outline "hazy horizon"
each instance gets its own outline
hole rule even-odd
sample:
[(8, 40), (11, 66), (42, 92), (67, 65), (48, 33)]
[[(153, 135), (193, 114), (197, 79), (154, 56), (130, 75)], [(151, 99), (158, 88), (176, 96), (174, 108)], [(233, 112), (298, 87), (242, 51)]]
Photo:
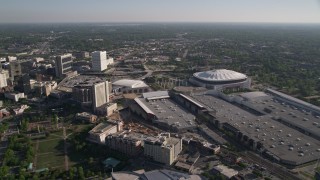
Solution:
[(126, 0), (116, 1), (104, 0), (106, 1), (94, 0), (89, 1), (83, 0), (57, 0), (53, 1), (45, 0), (30, 0), (26, 1), (14, 0), (0, 0), (0, 23), (96, 23), (295, 23), (301, 23), (316, 24), (320, 23), (320, 0), (241, 0), (227, 0), (223, 1), (213, 0), (202, 0), (198, 1), (190, 0), (175, 0), (171, 1), (167, 0), (160, 1), (148, 0)]

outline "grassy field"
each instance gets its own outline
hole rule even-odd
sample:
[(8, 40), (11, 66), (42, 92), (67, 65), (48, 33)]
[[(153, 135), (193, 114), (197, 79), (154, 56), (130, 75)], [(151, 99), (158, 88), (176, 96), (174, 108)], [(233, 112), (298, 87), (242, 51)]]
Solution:
[[(63, 131), (61, 130), (59, 131), (50, 133), (50, 135), (46, 137), (36, 138), (32, 140), (33, 142), (34, 148), (36, 152), (36, 156), (35, 161), (36, 169), (45, 168), (56, 168), (64, 170), (65, 169), (64, 148)], [(66, 134), (70, 135), (74, 132), (80, 132), (89, 127), (90, 127), (94, 126), (90, 124), (87, 124), (83, 125), (76, 125), (72, 127), (72, 131), (71, 129), (67, 129)], [(72, 166), (84, 161), (83, 157), (74, 159), (70, 158), (69, 160), (69, 166)], [(71, 153), (67, 156), (71, 156), (73, 157)]]
[(64, 155), (62, 154), (58, 155), (60, 154), (50, 153), (52, 154), (43, 154), (38, 155), (37, 160), (37, 169), (44, 168), (53, 168), (64, 169)]
[(64, 169), (64, 161), (65, 163), (64, 156), (64, 143), (62, 135), (62, 131), (57, 131), (59, 132), (51, 133), (49, 137), (45, 138), (38, 139), (33, 140), (34, 147), (36, 151), (36, 156), (35, 161), (36, 169), (45, 168), (55, 168)]
[(45, 140), (39, 141), (39, 144), (37, 152), (39, 154), (51, 152), (56, 152), (58, 151), (63, 152), (63, 142), (62, 138), (58, 138), (60, 139), (55, 139)]

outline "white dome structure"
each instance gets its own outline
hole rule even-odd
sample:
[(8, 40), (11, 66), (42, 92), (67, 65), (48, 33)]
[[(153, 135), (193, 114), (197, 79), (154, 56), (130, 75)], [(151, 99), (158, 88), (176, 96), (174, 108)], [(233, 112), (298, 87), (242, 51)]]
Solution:
[(123, 79), (116, 81), (112, 83), (112, 91), (116, 94), (138, 93), (141, 94), (141, 93), (148, 92), (150, 89), (148, 85), (144, 82), (140, 80), (126, 79)]
[(147, 86), (143, 81), (139, 80), (126, 79), (122, 79), (117, 81), (116, 81), (112, 83), (115, 86), (120, 86), (134, 88), (147, 87)]
[(251, 79), (249, 78), (244, 74), (235, 71), (224, 69), (217, 69), (213, 70), (201, 72), (198, 72), (194, 73), (192, 77), (189, 80), (189, 82), (195, 85), (205, 87), (211, 89), (222, 90), (228, 88), (249, 88), (251, 83)]
[(198, 79), (209, 82), (214, 82), (212, 83), (218, 82), (216, 83), (225, 82), (246, 80), (247, 76), (241, 73), (236, 72), (231, 70), (223, 69), (216, 69), (218, 70), (214, 70), (201, 72), (194, 73), (193, 76)]

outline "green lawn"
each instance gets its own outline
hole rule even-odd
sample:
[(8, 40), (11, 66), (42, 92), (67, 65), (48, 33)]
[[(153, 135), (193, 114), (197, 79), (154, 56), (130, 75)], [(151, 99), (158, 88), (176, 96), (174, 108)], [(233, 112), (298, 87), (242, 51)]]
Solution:
[(49, 134), (51, 135), (57, 135), (53, 137), (57, 137), (58, 136), (63, 137), (63, 131), (61, 130), (62, 131), (59, 131), (55, 132)]
[[(32, 139), (33, 146), (36, 150), (37, 142), (39, 140), (38, 148), (36, 151), (37, 156), (36, 169), (45, 168), (57, 168), (63, 170), (65, 169), (64, 148), (63, 131), (62, 130), (50, 133), (49, 137), (42, 137), (38, 139)], [(81, 164), (84, 165), (88, 161), (89, 157), (93, 156), (94, 158), (98, 154), (88, 154), (81, 152), (70, 152), (71, 148), (69, 146), (69, 167)], [(74, 125), (71, 130), (67, 128), (67, 136), (71, 133), (82, 131), (92, 127), (92, 124), (82, 124), (80, 125)], [(97, 165), (100, 161), (98, 160)]]
[[(49, 137), (45, 138), (39, 139), (39, 144), (37, 152), (37, 158), (36, 167), (37, 169), (44, 168), (55, 168), (64, 169), (64, 161), (65, 163), (64, 154), (64, 140), (61, 138), (63, 137), (53, 136), (52, 133)], [(58, 131), (60, 132), (55, 132), (54, 134), (63, 136), (62, 135), (62, 131)], [(37, 140), (33, 140), (34, 148), (36, 148), (36, 146)]]
[(37, 157), (37, 169), (44, 168), (59, 168), (64, 169), (64, 156), (63, 154), (49, 153), (51, 154), (47, 154), (39, 155)]
[(39, 145), (37, 153), (39, 154), (51, 152), (63, 152), (63, 139), (50, 139), (52, 140), (47, 140), (41, 141), (40, 140)]
[(91, 129), (96, 125), (90, 124), (78, 124), (80, 125), (75, 125), (73, 126), (73, 130), (67, 130), (67, 133), (74, 132), (82, 132), (82, 131), (87, 129)]

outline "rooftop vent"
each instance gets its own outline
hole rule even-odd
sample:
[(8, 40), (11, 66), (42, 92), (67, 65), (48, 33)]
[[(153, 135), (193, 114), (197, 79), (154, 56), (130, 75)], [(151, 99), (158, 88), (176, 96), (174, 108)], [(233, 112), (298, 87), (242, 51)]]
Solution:
[(282, 141), (279, 143), (282, 145), (284, 145), (284, 142)]

